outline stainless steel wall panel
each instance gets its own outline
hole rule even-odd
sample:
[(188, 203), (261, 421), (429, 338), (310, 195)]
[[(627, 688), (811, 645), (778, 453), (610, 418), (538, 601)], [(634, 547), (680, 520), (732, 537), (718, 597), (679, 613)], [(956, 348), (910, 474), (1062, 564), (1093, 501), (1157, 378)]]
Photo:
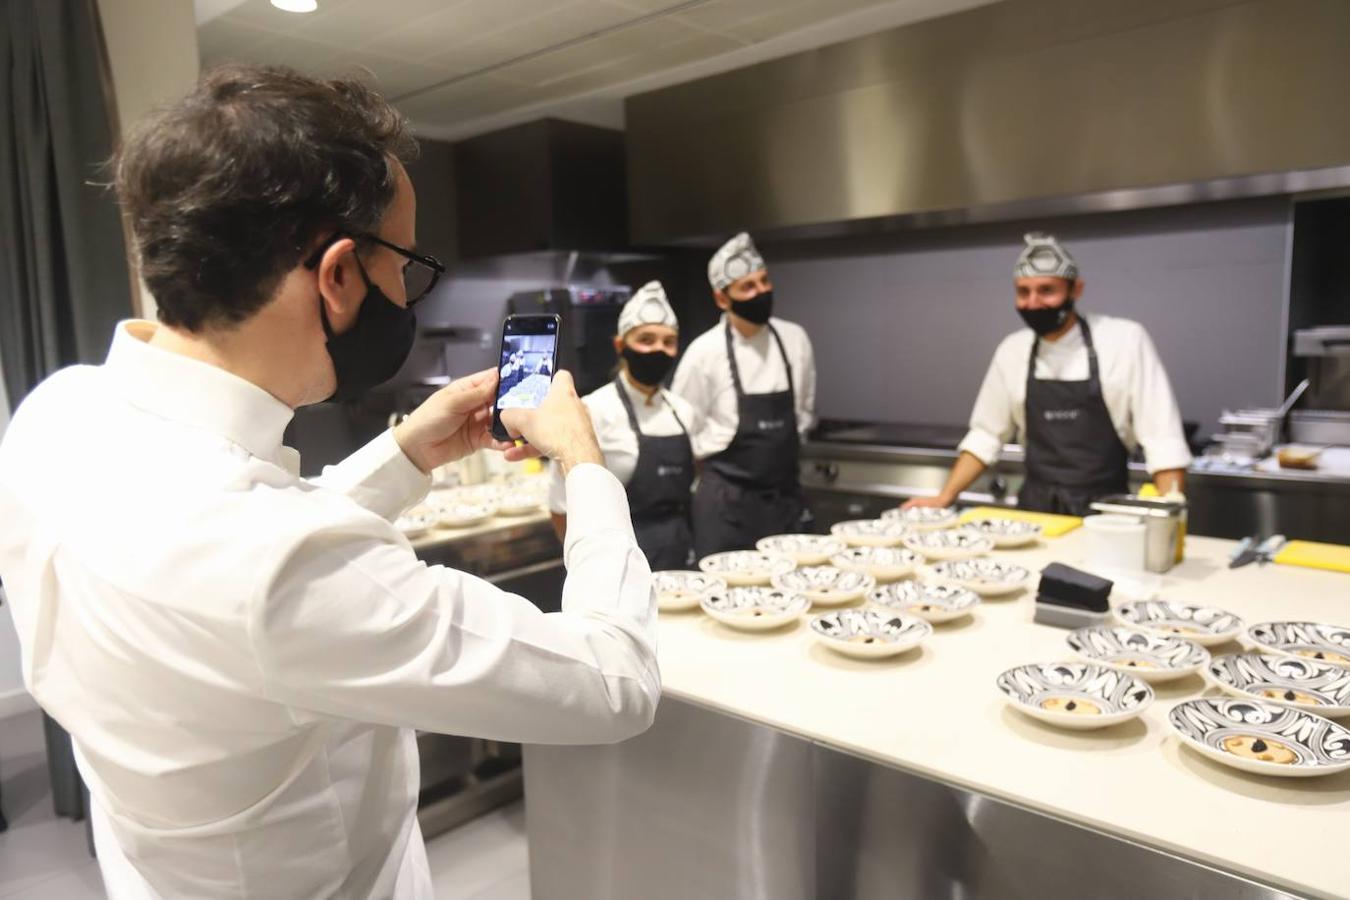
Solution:
[(1075, 197), (1097, 210), (1350, 185), (1350, 112), (1340, 89), (1350, 78), (1350, 5), (1334, 0), (1140, 0), (1126, 5), (1108, 0), (1008, 0), (629, 98), (626, 105), (631, 236), (639, 244), (694, 238), (747, 228), (767, 231), (914, 217), (916, 222), (1076, 211)]

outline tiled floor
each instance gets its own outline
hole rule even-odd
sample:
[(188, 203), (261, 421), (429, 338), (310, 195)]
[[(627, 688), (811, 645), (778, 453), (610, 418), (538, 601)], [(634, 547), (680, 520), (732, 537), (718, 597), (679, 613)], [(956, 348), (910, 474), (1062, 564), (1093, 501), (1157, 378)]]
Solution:
[[(0, 900), (101, 900), (105, 897), (97, 864), (86, 851), (84, 824), (54, 818), (46, 773), (40, 716), (33, 711), (0, 721), (0, 776), (4, 777), (0, 798), (11, 828), (0, 836)], [(523, 807), (517, 803), (428, 841), (427, 851), (438, 900), (529, 900), (530, 893)]]

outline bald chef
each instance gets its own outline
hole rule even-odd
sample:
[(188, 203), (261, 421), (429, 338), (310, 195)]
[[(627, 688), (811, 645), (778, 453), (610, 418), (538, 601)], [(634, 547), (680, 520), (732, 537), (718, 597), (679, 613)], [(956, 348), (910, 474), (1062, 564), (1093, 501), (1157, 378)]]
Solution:
[(1137, 322), (1099, 314), (1081, 315), (1075, 308), (1085, 286), (1074, 258), (1053, 236), (1034, 231), (1024, 236), (1025, 246), (1014, 267), (1015, 308), (1028, 327), (1006, 337), (997, 349), (980, 390), (958, 459), (938, 496), (911, 500), (906, 506), (949, 506), (999, 455), (1002, 445), (1018, 433), (1025, 446), (1026, 479), (1018, 495), (1021, 509), (1082, 516), (1095, 498), (1127, 490), (1127, 463), (1131, 448), (1142, 446), (1149, 472), (1160, 492), (1182, 491), (1191, 455), (1183, 435), (1180, 414), (1163, 365), (1146, 330)]
[[(659, 281), (652, 281), (642, 286), (621, 310), (614, 342), (620, 370), (614, 380), (581, 399), (588, 411), (607, 467), (626, 487), (636, 539), (653, 570), (688, 568), (692, 563), (693, 545), (689, 518), (694, 473), (694, 447), (690, 435), (698, 430), (700, 419), (688, 403), (661, 386), (673, 366), (678, 350), (678, 320)], [(563, 541), (566, 534), (566, 486), (561, 467), (554, 466), (549, 501), (555, 528)]]
[(695, 440), (705, 458), (693, 503), (693, 525), (696, 554), (700, 557), (719, 551), (752, 548), (759, 537), (802, 530), (806, 510), (798, 479), (799, 443), (814, 422), (816, 372), (811, 342), (802, 326), (773, 317), (773, 288), (765, 262), (747, 233), (739, 233), (718, 250), (709, 263), (708, 274), (715, 304), (724, 312), (718, 324), (692, 341), (679, 365), (671, 388), (703, 417), (703, 428)]

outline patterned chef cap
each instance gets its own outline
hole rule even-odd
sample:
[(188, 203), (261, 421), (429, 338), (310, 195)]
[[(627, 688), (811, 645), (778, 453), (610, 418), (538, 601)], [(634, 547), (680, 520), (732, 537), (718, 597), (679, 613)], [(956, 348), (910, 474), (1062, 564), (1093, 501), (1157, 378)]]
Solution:
[(678, 330), (678, 321), (660, 281), (652, 280), (637, 290), (621, 311), (618, 322), (618, 334), (621, 336), (638, 327), (651, 324), (665, 325)]
[(1024, 235), (1025, 246), (1018, 258), (1015, 268), (1015, 277), (1036, 277), (1040, 276), (1059, 277), (1075, 281), (1079, 276), (1079, 269), (1073, 257), (1057, 240), (1054, 236), (1041, 232), (1031, 232)]
[(722, 290), (737, 280), (758, 271), (766, 269), (766, 265), (748, 233), (741, 232), (724, 244), (713, 256), (708, 265), (709, 282), (714, 290)]

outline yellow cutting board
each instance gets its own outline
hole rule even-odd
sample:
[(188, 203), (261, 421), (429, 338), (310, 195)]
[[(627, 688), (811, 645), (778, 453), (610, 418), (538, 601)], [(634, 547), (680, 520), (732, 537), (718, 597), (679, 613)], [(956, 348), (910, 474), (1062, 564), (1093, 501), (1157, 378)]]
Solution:
[(964, 522), (982, 518), (1001, 518), (1034, 523), (1042, 526), (1042, 535), (1046, 537), (1057, 537), (1068, 533), (1081, 526), (1083, 520), (1079, 517), (1034, 512), (1015, 509), (982, 506), (969, 509), (963, 512), (959, 521)]
[(1276, 563), (1322, 569), (1346, 573), (1350, 573), (1350, 546), (1297, 540), (1291, 540), (1273, 557)]

